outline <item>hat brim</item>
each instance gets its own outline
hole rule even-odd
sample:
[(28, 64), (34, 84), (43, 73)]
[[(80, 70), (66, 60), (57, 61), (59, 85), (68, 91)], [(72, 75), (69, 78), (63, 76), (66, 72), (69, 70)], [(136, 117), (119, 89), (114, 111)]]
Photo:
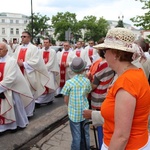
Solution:
[(103, 44), (99, 44), (92, 47), (98, 50), (103, 50), (107, 48), (119, 50), (128, 52), (133, 53), (135, 52), (135, 50), (129, 47), (129, 48), (118, 45), (113, 44), (112, 46), (112, 44), (108, 45), (109, 44), (101, 43)]
[(83, 67), (77, 70), (74, 69), (72, 65), (70, 65), (71, 70), (74, 72), (80, 72), (84, 70), (87, 65), (87, 62), (84, 61), (84, 63)]

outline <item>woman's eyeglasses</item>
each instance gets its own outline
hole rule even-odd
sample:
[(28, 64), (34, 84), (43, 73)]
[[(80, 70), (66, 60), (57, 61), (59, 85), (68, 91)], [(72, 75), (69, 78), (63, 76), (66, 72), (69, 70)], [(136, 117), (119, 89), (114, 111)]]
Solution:
[(104, 49), (103, 52), (105, 54), (107, 50), (111, 50), (109, 49)]

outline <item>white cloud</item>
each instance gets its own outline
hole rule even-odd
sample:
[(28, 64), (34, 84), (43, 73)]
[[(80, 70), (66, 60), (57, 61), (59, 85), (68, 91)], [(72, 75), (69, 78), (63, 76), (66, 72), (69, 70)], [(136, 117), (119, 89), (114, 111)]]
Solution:
[[(124, 16), (124, 21), (128, 23), (131, 23), (130, 18), (135, 17), (137, 15), (142, 15), (144, 11), (141, 9), (142, 5), (140, 2), (136, 2), (131, 0), (119, 0), (111, 3), (107, 3), (107, 5), (105, 5), (105, 3), (100, 4), (96, 6), (94, 6), (90, 8), (84, 9), (84, 11), (80, 10), (81, 11), (77, 12), (77, 16), (79, 16), (79, 19), (82, 19), (82, 16), (83, 16), (85, 16), (89, 14), (94, 15), (98, 17), (103, 17), (108, 20), (117, 20), (118, 18), (118, 16)], [(80, 14), (82, 14), (83, 15), (81, 16)]]
[[(50, 17), (57, 14), (57, 12), (64, 12), (68, 11), (77, 15), (77, 19), (81, 20), (85, 16), (92, 15), (98, 17), (98, 18), (103, 16), (105, 19), (110, 20), (117, 20), (119, 15), (124, 15), (124, 22), (129, 23), (131, 23), (130, 18), (135, 16), (137, 15), (141, 15), (143, 14), (143, 10), (141, 8), (143, 4), (141, 2), (133, 0), (83, 0), (78, 0), (74, 1), (66, 0), (65, 1), (59, 0), (32, 0), (33, 6), (33, 12), (37, 13), (38, 12), (43, 15), (46, 15)], [(1, 3), (0, 7), (0, 11), (3, 12), (21, 13), (27, 15), (31, 15), (31, 0), (5, 0)]]

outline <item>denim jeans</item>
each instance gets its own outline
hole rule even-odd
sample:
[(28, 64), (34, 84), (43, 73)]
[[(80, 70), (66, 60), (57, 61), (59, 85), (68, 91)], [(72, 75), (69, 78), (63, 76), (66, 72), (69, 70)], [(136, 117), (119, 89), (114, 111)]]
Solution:
[(85, 133), (85, 135), (83, 133), (83, 125), (86, 121), (87, 123), (87, 120), (85, 120), (81, 122), (74, 122), (70, 120), (69, 119), (70, 123), (70, 128), (72, 136), (72, 139), (71, 150), (85, 150), (85, 146), (84, 137), (85, 136), (86, 140), (87, 150), (90, 150), (90, 142), (89, 129), (89, 125), (86, 125), (84, 129)]

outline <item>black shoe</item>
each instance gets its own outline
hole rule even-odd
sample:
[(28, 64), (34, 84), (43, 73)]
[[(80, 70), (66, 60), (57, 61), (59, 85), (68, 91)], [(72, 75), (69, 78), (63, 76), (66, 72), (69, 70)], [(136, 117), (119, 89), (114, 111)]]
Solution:
[(61, 94), (59, 94), (54, 97), (57, 98), (64, 96)]
[(16, 133), (18, 131), (17, 127), (16, 129), (10, 130), (8, 131), (11, 133)]
[(35, 103), (35, 108), (40, 108), (41, 106), (41, 104), (37, 103)]
[(49, 105), (50, 105), (54, 102), (52, 101), (51, 101), (46, 104)]
[(32, 118), (33, 120), (34, 114), (32, 116), (28, 116), (27, 115), (29, 122)]
[(27, 127), (19, 127), (19, 126), (15, 129), (9, 130), (10, 133), (16, 133), (18, 131), (23, 130)]
[(9, 131), (5, 130), (7, 131), (0, 132), (0, 136), (6, 135), (5, 134)]

